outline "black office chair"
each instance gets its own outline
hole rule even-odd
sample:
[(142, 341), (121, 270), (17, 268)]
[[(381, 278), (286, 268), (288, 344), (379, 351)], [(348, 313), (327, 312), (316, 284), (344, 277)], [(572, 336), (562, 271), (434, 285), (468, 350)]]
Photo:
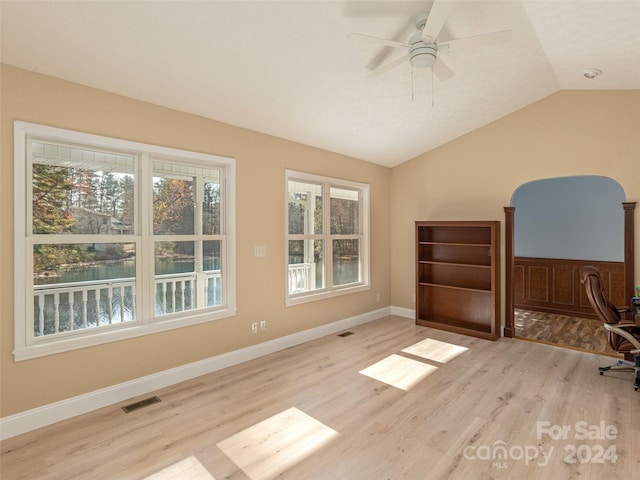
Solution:
[(585, 287), (587, 296), (592, 307), (598, 316), (603, 322), (608, 343), (614, 351), (624, 354), (624, 359), (613, 365), (599, 368), (600, 375), (609, 370), (626, 370), (635, 372), (634, 388), (637, 392), (640, 387), (640, 326), (629, 322), (623, 322), (620, 313), (632, 310), (628, 307), (618, 308), (611, 303), (606, 296), (598, 270), (591, 266), (585, 266), (580, 269), (580, 278)]

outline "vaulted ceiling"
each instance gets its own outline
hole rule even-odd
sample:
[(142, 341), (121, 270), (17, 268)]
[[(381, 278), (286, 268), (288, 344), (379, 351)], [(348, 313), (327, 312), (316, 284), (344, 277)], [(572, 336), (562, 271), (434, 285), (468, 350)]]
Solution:
[[(387, 166), (397, 165), (561, 89), (640, 89), (640, 0), (456, 1), (437, 40), (441, 41), (511, 29), (510, 42), (437, 54), (455, 75), (444, 82), (432, 75), (431, 69), (413, 68), (407, 62), (379, 76), (367, 77), (368, 72), (406, 54), (403, 50), (391, 48), (349, 34), (358, 33), (405, 42), (415, 31), (414, 16), (430, 10), (434, 1), (190, 1), (98, 1), (70, 2), (1, 0), (1, 59), (4, 63), (343, 154)], [(587, 80), (583, 71), (596, 67), (603, 75)]]

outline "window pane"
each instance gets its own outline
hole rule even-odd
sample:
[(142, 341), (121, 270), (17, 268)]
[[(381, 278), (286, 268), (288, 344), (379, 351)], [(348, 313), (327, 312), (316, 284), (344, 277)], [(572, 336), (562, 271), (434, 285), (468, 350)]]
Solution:
[(289, 293), (296, 293), (320, 289), (324, 287), (324, 272), (323, 268), (324, 248), (323, 240), (289, 240), (289, 249), (288, 282)]
[(156, 160), (153, 163), (154, 174), (153, 183), (154, 204), (153, 208), (154, 222), (154, 234), (158, 235), (185, 234), (201, 234), (210, 235), (222, 233), (221, 196), (221, 184), (222, 170), (218, 168), (207, 168), (195, 165)]
[(33, 246), (34, 282), (34, 333), (36, 337), (132, 321), (136, 318), (135, 309), (135, 278), (136, 264), (135, 245), (126, 243), (97, 243), (95, 244), (67, 244), (59, 245), (37, 244)]
[(156, 300), (155, 311), (157, 315), (161, 315), (194, 309), (197, 301), (197, 290), (195, 268), (195, 242), (155, 242), (155, 280)]
[(154, 176), (153, 181), (153, 234), (158, 235), (183, 234), (194, 234), (194, 217), (195, 207), (193, 183), (193, 179), (164, 177)]
[(346, 235), (359, 233), (359, 192), (356, 190), (350, 190), (335, 188), (330, 188), (330, 202), (331, 234), (339, 234)]
[(333, 240), (333, 286), (360, 282), (360, 263), (359, 240), (353, 239), (343, 239), (339, 240)]
[(214, 241), (203, 241), (203, 266), (205, 281), (205, 298), (204, 303), (205, 307), (209, 307), (221, 305), (223, 296), (222, 283), (221, 260), (221, 250), (222, 242), (218, 240)]
[(321, 234), (323, 230), (322, 225), (322, 186), (314, 184), (295, 181), (288, 181), (288, 188), (289, 195), (288, 206), (288, 234)]
[(34, 234), (92, 234), (109, 235), (132, 234), (134, 230), (134, 173), (135, 156), (100, 151), (77, 147), (71, 147), (38, 141), (31, 141), (31, 150), (33, 159), (32, 170), (32, 226)]
[(156, 301), (155, 310), (157, 315), (163, 315), (178, 312), (222, 305), (221, 248), (221, 240), (207, 241), (155, 242), (155, 279)]
[(215, 183), (211, 181), (204, 181), (204, 199), (202, 203), (203, 208), (202, 225), (202, 233), (208, 235), (217, 234), (221, 234), (221, 202), (220, 198), (221, 192), (219, 183)]

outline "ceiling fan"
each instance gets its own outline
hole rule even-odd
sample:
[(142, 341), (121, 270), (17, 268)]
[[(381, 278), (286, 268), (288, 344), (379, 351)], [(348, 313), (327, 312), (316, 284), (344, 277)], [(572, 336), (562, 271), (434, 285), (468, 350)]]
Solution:
[(438, 53), (454, 51), (459, 49), (477, 47), (508, 42), (511, 37), (511, 30), (507, 30), (439, 42), (439, 36), (456, 3), (450, 0), (434, 0), (431, 10), (427, 13), (418, 14), (415, 20), (417, 32), (413, 34), (407, 43), (398, 42), (393, 40), (357, 33), (349, 34), (383, 45), (405, 50), (407, 54), (371, 72), (368, 77), (376, 77), (406, 62), (416, 68), (424, 68), (431, 67), (434, 74), (443, 81), (452, 77), (453, 73), (440, 57)]

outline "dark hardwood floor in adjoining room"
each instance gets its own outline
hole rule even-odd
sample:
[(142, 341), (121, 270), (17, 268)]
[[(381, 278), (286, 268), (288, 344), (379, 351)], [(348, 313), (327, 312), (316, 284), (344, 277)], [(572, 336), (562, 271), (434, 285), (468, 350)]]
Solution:
[(521, 309), (514, 309), (514, 318), (516, 337), (562, 347), (571, 348), (603, 355), (608, 355), (616, 357), (621, 357), (608, 346), (602, 324), (599, 320), (566, 315), (562, 315)]

